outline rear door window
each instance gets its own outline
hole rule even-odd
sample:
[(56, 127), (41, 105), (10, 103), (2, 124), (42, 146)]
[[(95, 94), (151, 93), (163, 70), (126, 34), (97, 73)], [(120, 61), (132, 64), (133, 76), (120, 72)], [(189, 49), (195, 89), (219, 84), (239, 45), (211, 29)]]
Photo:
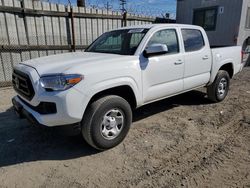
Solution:
[(203, 48), (205, 45), (202, 33), (201, 32), (201, 31), (194, 29), (182, 29), (182, 33), (184, 42), (185, 51), (188, 52), (197, 51)]

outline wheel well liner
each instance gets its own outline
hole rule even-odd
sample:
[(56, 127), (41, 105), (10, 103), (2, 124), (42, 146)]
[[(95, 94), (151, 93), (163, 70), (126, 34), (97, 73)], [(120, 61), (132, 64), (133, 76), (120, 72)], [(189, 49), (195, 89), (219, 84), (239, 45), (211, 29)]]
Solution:
[(130, 105), (132, 109), (135, 109), (137, 105), (137, 103), (135, 95), (131, 87), (127, 85), (122, 85), (124, 86), (119, 86), (107, 89), (99, 92), (94, 95), (89, 102), (88, 105), (104, 96), (111, 95), (116, 95), (121, 97), (125, 99)]
[(227, 71), (231, 79), (233, 77), (234, 73), (233, 64), (231, 63), (226, 63), (228, 64), (224, 64), (219, 70), (223, 70)]

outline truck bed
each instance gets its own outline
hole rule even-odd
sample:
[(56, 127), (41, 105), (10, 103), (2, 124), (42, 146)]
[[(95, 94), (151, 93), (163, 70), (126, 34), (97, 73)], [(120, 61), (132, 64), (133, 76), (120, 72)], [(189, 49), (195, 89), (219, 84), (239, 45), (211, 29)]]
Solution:
[(223, 64), (225, 62), (231, 62), (233, 70), (234, 70), (233, 75), (241, 71), (242, 67), (241, 52), (242, 49), (241, 46), (229, 46), (227, 47), (219, 47), (211, 48), (211, 51), (213, 59), (212, 69), (211, 73), (212, 73), (210, 81), (214, 80), (215, 77), (219, 69)]

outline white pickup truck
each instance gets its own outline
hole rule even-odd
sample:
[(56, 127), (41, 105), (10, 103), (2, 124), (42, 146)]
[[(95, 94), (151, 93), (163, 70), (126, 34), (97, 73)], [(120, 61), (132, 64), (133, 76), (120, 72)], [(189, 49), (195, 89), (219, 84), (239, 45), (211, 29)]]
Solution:
[(39, 58), (20, 63), (13, 69), (13, 86), (17, 93), (12, 101), (17, 114), (21, 117), (25, 117), (31, 121), (40, 125), (52, 126), (81, 124), (81, 131), (84, 138), (90, 145), (100, 150), (105, 150), (113, 147), (121, 143), (129, 131), (132, 120), (132, 110), (147, 104), (201, 87), (206, 87), (208, 98), (215, 102), (222, 101), (228, 93), (230, 80), (236, 73), (240, 72), (243, 66), (240, 46), (211, 49), (206, 33), (201, 27), (189, 25), (169, 24), (153, 25), (126, 27), (105, 33), (96, 40), (83, 52), (68, 53)]

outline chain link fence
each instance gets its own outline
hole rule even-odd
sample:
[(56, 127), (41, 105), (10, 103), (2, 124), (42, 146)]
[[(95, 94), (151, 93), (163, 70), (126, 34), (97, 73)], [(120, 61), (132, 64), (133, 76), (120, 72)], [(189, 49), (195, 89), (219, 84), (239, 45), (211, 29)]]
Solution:
[[(155, 5), (159, 5), (160, 7), (158, 0), (153, 3), (147, 3), (151, 1), (142, 1), (126, 0), (125, 6), (124, 8), (126, 9), (127, 13), (138, 15), (151, 16), (155, 17), (164, 18), (175, 19), (176, 15), (176, 7), (175, 9), (174, 3), (172, 3), (173, 5), (172, 6), (168, 6), (169, 4), (167, 0), (165, 4), (166, 9), (160, 8), (155, 7), (157, 6), (152, 6), (153, 4)], [(120, 12), (122, 11), (122, 7), (119, 0), (85, 0), (86, 4), (86, 6), (90, 8), (97, 9), (112, 11), (116, 11)], [(63, 4), (68, 5), (72, 4), (75, 5), (77, 0), (41, 0), (43, 1), (47, 1), (47, 2)]]
[(0, 87), (2, 87), (11, 85), (13, 67), (20, 62), (39, 57), (75, 51), (82, 51), (94, 40), (103, 33), (110, 30), (127, 25), (135, 25), (146, 24), (154, 22), (155, 18), (151, 17), (139, 16), (128, 14), (125, 18), (120, 12), (114, 11), (108, 11), (104, 9), (100, 9), (84, 8), (65, 6), (65, 4), (57, 4), (46, 2), (27, 0), (22, 1), (18, 0), (0, 0), (0, 83)]

